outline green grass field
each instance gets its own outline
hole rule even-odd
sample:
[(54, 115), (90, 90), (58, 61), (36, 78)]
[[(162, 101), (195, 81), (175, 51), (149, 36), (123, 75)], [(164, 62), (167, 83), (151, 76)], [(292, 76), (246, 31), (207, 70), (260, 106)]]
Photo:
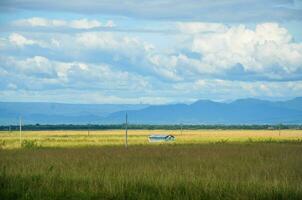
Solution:
[[(280, 135), (278, 131), (260, 130), (256, 131), (252, 130), (245, 131), (237, 130), (186, 130), (182, 132), (168, 131), (129, 130), (129, 146), (126, 150), (123, 145), (125, 132), (118, 130), (110, 131), (91, 131), (88, 136), (88, 131), (49, 131), (23, 132), (22, 141), (36, 141), (20, 148), (19, 132), (1, 132), (0, 140), (1, 144), (0, 157), (0, 199), (302, 199), (302, 130), (282, 130)], [(177, 137), (175, 142), (165, 144), (161, 143), (148, 143), (147, 134), (160, 132), (173, 134)]]

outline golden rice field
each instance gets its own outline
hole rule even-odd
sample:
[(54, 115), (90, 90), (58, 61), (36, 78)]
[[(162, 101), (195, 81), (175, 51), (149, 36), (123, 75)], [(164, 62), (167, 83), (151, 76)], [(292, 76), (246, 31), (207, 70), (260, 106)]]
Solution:
[[(128, 145), (139, 145), (150, 144), (148, 140), (148, 135), (153, 134), (173, 134), (177, 140), (171, 143), (176, 144), (223, 143), (226, 143), (268, 141), (289, 141), (302, 140), (302, 130), (225, 130), (168, 130), (128, 130)], [(125, 130), (96, 130), (98, 131), (91, 130), (69, 131), (63, 130), (65, 131), (22, 131), (21, 140), (31, 141), (35, 141), (35, 143), (42, 147), (70, 147), (93, 146), (102, 146), (123, 145), (125, 141)], [(19, 131), (7, 132), (9, 131), (0, 131), (0, 148), (5, 149), (20, 148), (20, 135)]]

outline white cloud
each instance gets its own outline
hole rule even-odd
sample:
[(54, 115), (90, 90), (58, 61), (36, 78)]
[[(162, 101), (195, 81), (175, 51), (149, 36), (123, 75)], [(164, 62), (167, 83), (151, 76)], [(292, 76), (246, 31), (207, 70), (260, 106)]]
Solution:
[(186, 96), (195, 97), (194, 101), (203, 98), (218, 100), (231, 100), (241, 98), (251, 97), (258, 98), (291, 98), (302, 95), (302, 81), (275, 82), (263, 81), (250, 82), (242, 81), (231, 80), (213, 79), (202, 79), (192, 82), (187, 82), (177, 83), (173, 85), (173, 91), (180, 96)]
[(120, 43), (113, 35), (112, 33), (104, 33), (92, 32), (88, 32), (86, 33), (82, 33), (77, 35), (75, 39), (76, 39), (76, 43), (78, 43), (78, 45), (82, 45), (87, 48), (92, 48), (111, 49), (116, 49), (119, 47)]
[[(93, 31), (89, 29), (101, 25), (96, 22), (80, 20), (74, 26), (85, 30), (70, 32), (46, 34), (42, 32), (26, 32), (12, 33), (0, 39), (1, 52), (0, 61), (0, 82), (3, 89), (32, 91), (65, 90), (70, 89), (81, 92), (88, 90), (92, 93), (100, 91), (118, 101), (123, 97), (132, 102), (138, 96), (146, 100), (155, 99), (159, 102), (182, 101), (189, 99), (207, 98), (214, 99), (225, 99), (245, 97), (283, 97), (287, 95), (291, 97), (302, 95), (302, 44), (295, 41), (286, 29), (275, 23), (258, 24), (253, 29), (242, 25), (227, 26), (222, 24), (200, 23), (180, 23), (176, 25), (179, 30), (175, 35), (156, 36), (148, 34), (127, 33), (121, 32)], [(54, 27), (69, 26), (71, 22), (35, 20), (31, 22), (37, 26), (49, 25)], [(169, 38), (169, 44), (162, 42), (165, 38)], [(115, 26), (110, 21), (106, 26)], [(44, 48), (32, 48), (36, 45)]]
[[(32, 39), (16, 33), (11, 34), (9, 41), (17, 46), (36, 45), (48, 48), (55, 51), (60, 58), (63, 55), (75, 59), (98, 59), (98, 56), (89, 56), (100, 54), (100, 62), (107, 61), (111, 59), (110, 63), (125, 62), (127, 66), (132, 65), (134, 70), (134, 68), (154, 76), (158, 76), (165, 79), (173, 81), (179, 81), (192, 80), (200, 78), (210, 78), (233, 79), (249, 81), (262, 80), (301, 80), (302, 76), (301, 72), (302, 68), (302, 43), (295, 42), (292, 37), (286, 29), (275, 23), (269, 23), (259, 24), (253, 29), (242, 25), (226, 26), (222, 24), (200, 23), (180, 23), (176, 26), (182, 31), (187, 30), (186, 34), (178, 34), (178, 38), (183, 37), (185, 42), (177, 44), (177, 48), (172, 46), (169, 51), (163, 51), (157, 48), (151, 43), (135, 35), (131, 35), (123, 33), (109, 32), (87, 32), (63, 35), (61, 34), (39, 39), (39, 35)], [(183, 49), (201, 56), (193, 57), (179, 49)], [(86, 24), (85, 20), (80, 22)], [(106, 58), (102, 54), (108, 55)]]
[[(195, 69), (194, 71), (203, 74), (224, 74), (231, 70), (235, 70), (239, 63), (243, 68), (244, 73), (255, 73), (270, 79), (280, 80), (295, 77), (302, 69), (302, 43), (295, 43), (288, 31), (284, 28), (275, 23), (266, 23), (257, 25), (255, 29), (250, 29), (242, 25), (234, 26), (227, 28), (225, 26), (216, 24), (196, 24), (189, 23), (188, 27), (194, 27), (186, 29), (192, 34), (190, 45), (187, 45), (191, 51), (201, 55), (201, 59), (191, 59), (184, 55), (182, 59), (178, 59), (177, 65), (180, 65), (180, 61), (185, 62), (190, 70)], [(209, 30), (217, 28), (213, 33), (203, 33), (200, 29), (207, 30), (207, 26)], [(175, 62), (174, 58), (170, 58), (171, 62)], [(186, 27), (184, 23), (180, 29)]]
[(60, 47), (60, 42), (57, 40), (52, 38), (51, 40), (51, 44), (50, 42), (51, 46), (56, 47)]
[(10, 33), (9, 40), (10, 42), (15, 45), (18, 46), (22, 47), (26, 45), (32, 45), (37, 44), (37, 42), (33, 40), (28, 39), (23, 36), (20, 34), (16, 33), (12, 33), (11, 35)]
[[(22, 48), (25, 52), (26, 51), (28, 50), (24, 47), (29, 46), (36, 45), (43, 48), (56, 48), (60, 47), (60, 42), (57, 40), (53, 38), (48, 39), (50, 40), (40, 39), (33, 39), (23, 35), (19, 33), (11, 33), (6, 40), (6, 38), (3, 39), (3, 49), (9, 48), (11, 45)], [(1, 48), (1, 43), (0, 46)]]
[(63, 20), (52, 20), (44, 18), (38, 17), (34, 17), (32, 18), (22, 19), (14, 21), (12, 24), (16, 26), (24, 26), (39, 27), (56, 26), (63, 26), (67, 25), (67, 22)]
[(177, 67), (179, 59), (179, 57), (175, 56), (168, 56), (156, 54), (152, 55), (151, 54), (148, 58), (149, 61), (152, 65), (153, 70), (159, 75), (169, 80), (175, 81), (179, 81), (185, 79), (180, 75), (179, 75), (177, 71)]
[(81, 20), (74, 20), (70, 22), (70, 27), (78, 29), (89, 29), (99, 27), (101, 27), (101, 23), (99, 21), (95, 20), (79, 19)]
[(26, 23), (31, 26), (47, 26), (49, 25), (49, 21), (45, 19), (41, 18), (40, 18), (34, 17), (36, 18), (29, 18), (31, 19), (17, 21), (16, 24), (20, 25), (22, 24), (26, 24)]
[(256, 72), (264, 72), (269, 70), (273, 67), (288, 73), (287, 67), (288, 68), (296, 69), (302, 67), (298, 60), (302, 61), (302, 44), (292, 42), (291, 36), (287, 31), (287, 30), (274, 23), (259, 24), (254, 31), (243, 26), (231, 27), (226, 32), (194, 36), (192, 44), (192, 51), (199, 53), (203, 56), (202, 61), (203, 63), (212, 65), (218, 69), (231, 68), (238, 63), (242, 64), (245, 70)]
[(12, 24), (15, 26), (28, 27), (26, 26), (35, 27), (67, 27), (77, 29), (89, 29), (103, 27), (112, 27), (116, 26), (115, 23), (111, 20), (109, 20), (105, 23), (103, 25), (100, 21), (96, 20), (90, 20), (85, 18), (74, 20), (66, 21), (68, 20), (54, 19), (49, 19), (38, 17), (34, 17), (32, 18), (22, 19), (14, 21)]
[(193, 22), (185, 22), (187, 23), (181, 22), (183, 23), (177, 23), (177, 26), (180, 31), (184, 33), (193, 34), (203, 33), (218, 32), (224, 32), (228, 28), (226, 25), (218, 23), (211, 23)]
[(13, 73), (19, 73), (28, 76), (44, 78), (52, 78), (56, 76), (54, 69), (54, 67), (52, 64), (47, 58), (39, 56), (34, 56), (36, 57), (28, 58), (21, 60), (15, 59), (14, 57), (10, 57), (2, 60), (2, 62), (5, 62), (5, 66), (7, 70)]
[(131, 74), (125, 71), (117, 70), (105, 64), (95, 64), (79, 62), (64, 62), (49, 60), (48, 58), (40, 56), (34, 56), (34, 57), (23, 59), (18, 59), (14, 57), (4, 58), (0, 58), (1, 62), (0, 69), (6, 70), (6, 75), (2, 77), (4, 81), (7, 77), (8, 78), (18, 82), (17, 86), (21, 88), (36, 89), (44, 88), (46, 90), (53, 87), (58, 88), (75, 88), (79, 89), (83, 88), (113, 90), (121, 89), (128, 90), (141, 90), (149, 87), (147, 82), (142, 76), (135, 74)]
[(145, 56), (155, 48), (151, 43), (146, 42), (142, 40), (137, 37), (124, 36), (117, 34), (109, 32), (86, 32), (84, 33), (76, 34), (75, 39), (75, 44), (84, 48), (88, 49), (101, 50), (110, 52), (114, 52), (114, 54), (120, 55), (124, 55), (131, 59), (135, 59), (138, 56)]

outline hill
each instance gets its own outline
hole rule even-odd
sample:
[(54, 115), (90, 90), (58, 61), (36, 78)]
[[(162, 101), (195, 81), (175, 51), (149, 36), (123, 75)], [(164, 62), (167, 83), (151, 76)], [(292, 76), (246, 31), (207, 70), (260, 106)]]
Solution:
[(190, 104), (147, 105), (141, 104), (132, 105), (126, 104), (73, 104), (51, 103), (38, 103), (30, 102), (26, 103), (8, 102), (0, 102), (0, 124), (4, 125), (13, 124), (17, 124), (20, 115), (26, 124), (86, 124), (90, 123), (99, 124), (117, 124), (124, 123), (126, 111), (128, 113), (130, 123), (137, 124), (232, 124), (275, 124), (279, 123), (288, 124), (302, 124), (302, 98), (298, 97), (294, 99), (286, 101), (268, 101), (256, 99), (239, 99), (229, 103), (224, 103), (207, 100), (200, 100)]
[(9, 124), (14, 124), (18, 123), (19, 117), (22, 116), (24, 123), (29, 124), (41, 123), (42, 124), (77, 124), (98, 123), (102, 119), (111, 113), (123, 110), (132, 110), (141, 109), (146, 107), (149, 105), (137, 104), (132, 105), (130, 104), (75, 104), (53, 103), (31, 102), (0, 102), (0, 124), (4, 125)]
[[(190, 105), (182, 104), (151, 106), (140, 110), (128, 111), (129, 119), (131, 123), (144, 124), (176, 124), (180, 123), (189, 124), (274, 124), (278, 123), (293, 124), (298, 124), (302, 123), (302, 98), (296, 98), (292, 100), (280, 102), (274, 102), (255, 99), (241, 99), (228, 103), (222, 103), (206, 100), (200, 100)], [(105, 123), (122, 123), (124, 119), (125, 111), (121, 111), (109, 115), (104, 120)]]

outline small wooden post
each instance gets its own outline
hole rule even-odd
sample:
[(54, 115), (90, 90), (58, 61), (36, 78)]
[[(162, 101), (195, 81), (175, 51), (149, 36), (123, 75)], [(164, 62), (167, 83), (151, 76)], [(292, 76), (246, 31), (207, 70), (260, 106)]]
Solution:
[(22, 120), (20, 116), (19, 123), (19, 137), (20, 147), (22, 147)]

